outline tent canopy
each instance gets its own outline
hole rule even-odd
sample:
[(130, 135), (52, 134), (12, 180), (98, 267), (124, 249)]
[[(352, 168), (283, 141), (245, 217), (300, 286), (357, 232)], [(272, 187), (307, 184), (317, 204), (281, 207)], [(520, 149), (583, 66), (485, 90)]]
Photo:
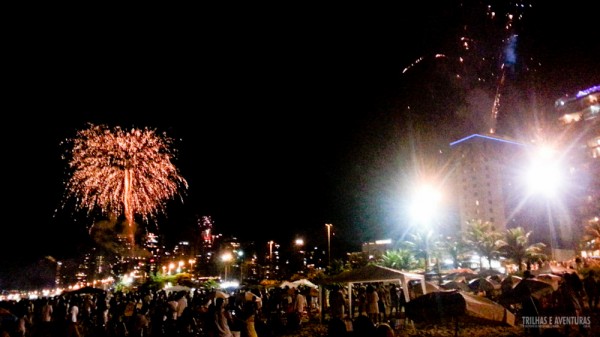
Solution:
[(407, 302), (410, 301), (408, 289), (408, 282), (414, 280), (420, 281), (424, 294), (427, 293), (425, 282), (425, 276), (421, 274), (406, 272), (386, 267), (370, 264), (361, 268), (343, 272), (337, 275), (324, 279), (321, 283), (325, 284), (342, 283), (349, 283), (349, 286), (354, 283), (396, 282), (402, 284), (405, 288), (404, 294)]
[(175, 286), (166, 287), (163, 289), (167, 292), (177, 292), (184, 291), (188, 292), (191, 291), (191, 288), (186, 286), (178, 285), (173, 285)]
[(292, 283), (295, 287), (304, 286), (312, 288), (316, 288), (319, 287), (310, 281), (311, 280), (305, 279), (300, 279), (298, 280), (292, 282)]

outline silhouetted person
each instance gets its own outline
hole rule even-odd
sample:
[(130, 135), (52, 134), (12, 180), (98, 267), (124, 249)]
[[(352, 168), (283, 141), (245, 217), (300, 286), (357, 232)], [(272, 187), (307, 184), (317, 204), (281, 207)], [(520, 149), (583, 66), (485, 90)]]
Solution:
[(595, 274), (594, 270), (590, 270), (588, 274), (583, 281), (583, 285), (587, 298), (588, 305), (590, 310), (595, 310), (598, 305), (598, 301), (600, 296), (599, 287), (598, 283), (595, 278)]
[(348, 336), (348, 332), (347, 332), (345, 323), (341, 318), (337, 317), (334, 317), (329, 320), (328, 327), (328, 337), (343, 337)]
[(354, 320), (353, 325), (354, 337), (373, 337), (376, 330), (376, 328), (373, 322), (368, 316), (360, 315)]
[(532, 296), (528, 287), (524, 287), (522, 291), (519, 295), (521, 299), (522, 311), (522, 315), (525, 333), (527, 335), (536, 336), (540, 336), (540, 329), (538, 321), (540, 304), (539, 301)]
[(395, 335), (394, 331), (390, 325), (386, 323), (380, 323), (376, 328), (375, 337), (395, 337)]

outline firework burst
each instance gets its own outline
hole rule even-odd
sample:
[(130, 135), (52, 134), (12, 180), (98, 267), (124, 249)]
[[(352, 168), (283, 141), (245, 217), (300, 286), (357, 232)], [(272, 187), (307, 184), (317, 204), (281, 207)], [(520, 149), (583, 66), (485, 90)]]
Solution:
[(189, 186), (172, 162), (176, 153), (172, 147), (173, 139), (150, 128), (125, 130), (120, 127), (110, 128), (105, 125), (97, 125), (89, 124), (88, 128), (77, 132), (76, 137), (69, 140), (70, 152), (62, 158), (67, 160), (72, 173), (66, 184), (66, 197), (75, 199), (77, 210), (86, 210), (88, 214), (99, 210), (102, 215), (111, 217), (124, 215), (132, 245), (135, 246), (135, 215), (139, 215), (145, 222), (166, 210), (166, 202), (180, 195)]

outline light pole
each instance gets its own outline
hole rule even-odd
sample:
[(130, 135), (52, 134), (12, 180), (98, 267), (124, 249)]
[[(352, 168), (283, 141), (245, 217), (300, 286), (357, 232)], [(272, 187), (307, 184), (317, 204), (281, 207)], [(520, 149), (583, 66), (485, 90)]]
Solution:
[(269, 246), (269, 259), (272, 265), (272, 260), (273, 248), (274, 240), (273, 242), (272, 240), (268, 242)]
[(196, 260), (194, 259), (189, 259), (188, 261), (190, 265), (190, 270), (189, 268), (190, 273), (193, 273), (194, 269), (193, 266), (196, 262)]
[(296, 248), (297, 260), (295, 260), (295, 262), (297, 261), (298, 263), (298, 269), (294, 272), (304, 273), (305, 265), (305, 257), (304, 255), (305, 253), (303, 249), (304, 244), (304, 240), (301, 238), (297, 238), (294, 242)]
[(269, 277), (274, 277), (274, 271), (273, 254), (273, 246), (275, 242), (272, 240), (270, 241), (268, 241), (269, 249), (269, 263), (267, 272)]
[(327, 228), (328, 246), (328, 266), (330, 265), (331, 261), (331, 230), (332, 224), (325, 224), (325, 225)]
[(237, 253), (237, 257), (239, 258), (241, 262), (239, 263), (240, 273), (240, 285), (243, 281), (243, 267), (245, 262), (244, 259), (244, 252), (241, 250), (240, 249)]

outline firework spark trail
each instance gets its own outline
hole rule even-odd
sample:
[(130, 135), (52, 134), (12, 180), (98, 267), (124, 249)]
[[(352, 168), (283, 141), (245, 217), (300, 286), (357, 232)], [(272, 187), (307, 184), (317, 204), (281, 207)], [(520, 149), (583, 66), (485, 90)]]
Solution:
[[(411, 64), (404, 68), (402, 72), (403, 74), (407, 72), (422, 61), (426, 58), (426, 56), (422, 56), (420, 57), (411, 63)], [(438, 53), (434, 55), (434, 58), (446, 58), (446, 55)]]
[(517, 34), (512, 34), (513, 26), (513, 14), (507, 15), (508, 21), (505, 26), (508, 36), (503, 53), (503, 62), (501, 66), (501, 74), (498, 83), (491, 112), (491, 115), (493, 124), (489, 132), (493, 135), (496, 131), (496, 123), (500, 106), (501, 90), (505, 84), (506, 70), (508, 66), (514, 66), (516, 63), (516, 52)]
[(410, 69), (422, 61), (425, 57), (426, 56), (421, 56), (416, 60), (406, 67), (404, 68), (402, 72), (403, 74), (410, 70)]
[(119, 127), (111, 129), (104, 125), (96, 125), (90, 124), (88, 129), (78, 131), (76, 137), (70, 140), (72, 147), (70, 153), (68, 165), (72, 170), (72, 174), (66, 185), (67, 197), (75, 198), (77, 210), (86, 209), (89, 214), (98, 209), (104, 216), (113, 216), (124, 215), (129, 231), (131, 243), (135, 246), (135, 214), (140, 215), (145, 222), (166, 210), (166, 201), (171, 199), (188, 187), (187, 181), (180, 175), (178, 170), (171, 161), (174, 157), (176, 151), (171, 148), (173, 140), (164, 134), (160, 135), (150, 128), (125, 130)]
[(499, 83), (496, 89), (496, 93), (494, 97), (494, 100), (492, 108), (492, 113), (491, 111), (493, 124), (489, 131), (490, 134), (494, 134), (496, 130), (496, 123), (498, 115), (500, 105), (501, 89), (503, 87), (505, 79), (505, 69), (503, 66), (502, 71)]
[[(517, 62), (516, 44), (518, 36), (516, 32), (515, 24), (523, 19), (523, 13), (533, 7), (525, 1), (520, 0), (508, 5), (504, 3), (499, 4), (504, 14), (500, 15), (495, 5), (487, 5), (483, 11), (489, 25), (494, 31), (499, 19), (504, 18), (501, 28), (498, 32), (504, 37), (499, 40), (487, 39), (487, 35), (478, 36), (477, 32), (483, 31), (486, 27), (472, 26), (465, 21), (464, 28), (464, 35), (458, 38), (458, 50), (441, 53), (421, 56), (404, 68), (401, 74), (406, 74), (419, 64), (428, 59), (438, 59), (442, 58), (451, 62), (456, 60), (454, 77), (460, 80), (465, 79), (465, 89), (468, 90), (477, 85), (471, 81), (495, 83), (493, 90), (490, 94), (493, 98), (491, 110), (491, 123), (488, 127), (490, 133), (495, 133), (496, 125), (500, 108), (503, 89), (507, 80), (507, 71), (513, 70)], [(500, 69), (494, 66), (489, 67), (491, 61), (501, 59)], [(498, 53), (497, 41), (501, 43), (501, 53)], [(492, 53), (486, 52), (487, 47), (491, 47)]]

